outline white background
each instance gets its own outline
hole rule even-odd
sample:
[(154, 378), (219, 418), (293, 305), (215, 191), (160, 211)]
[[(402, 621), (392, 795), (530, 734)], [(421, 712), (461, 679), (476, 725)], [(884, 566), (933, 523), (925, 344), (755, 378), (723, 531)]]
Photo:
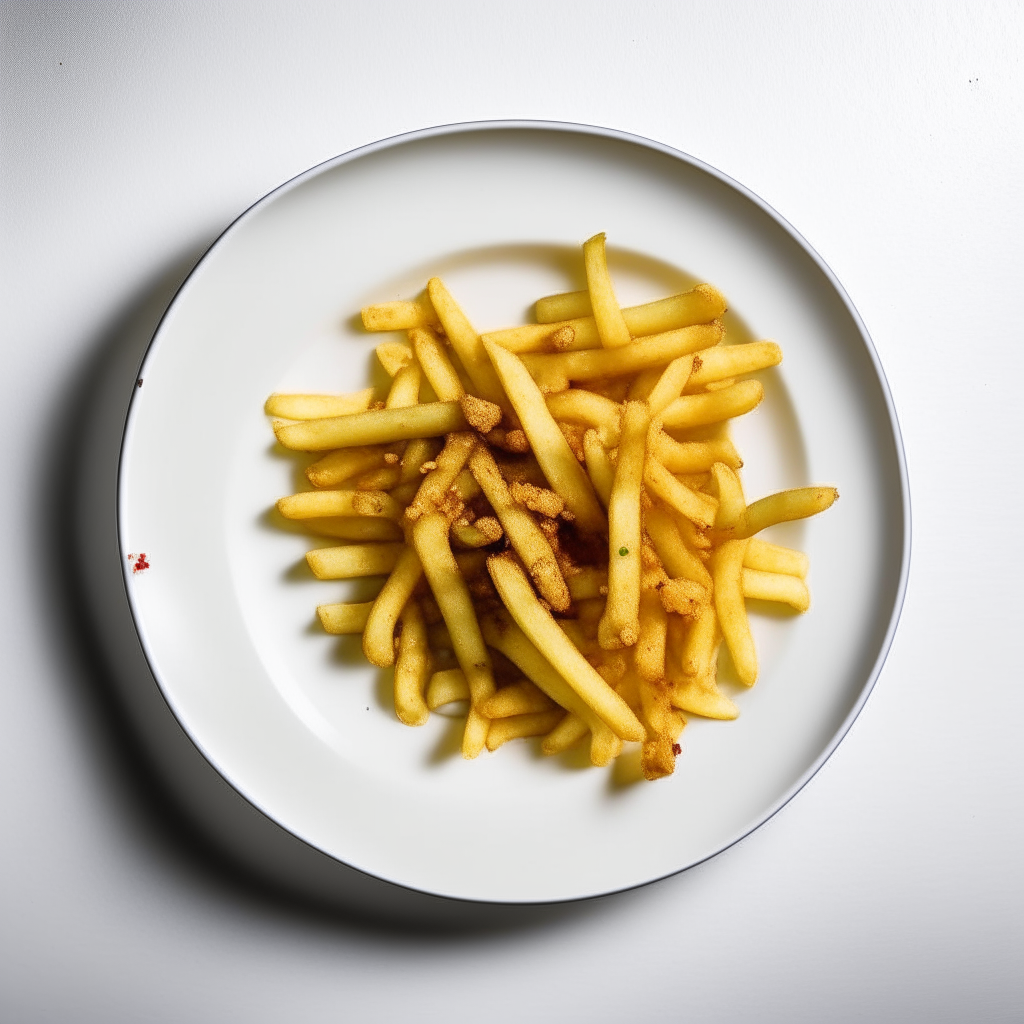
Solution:
[[(1024, 208), (1024, 8), (1014, 4), (524, 3), (20, 3), (2, 4), (3, 457), (0, 736), (0, 1017), (16, 1022), (243, 1021), (622, 1021), (1011, 1021), (1024, 1016), (1024, 781), (1020, 487)], [(227, 223), (268, 190), (314, 163), (382, 137), (439, 123), (501, 117), (555, 119), (604, 125), (648, 136), (709, 161), (759, 194), (800, 230), (836, 272), (864, 317), (886, 369), (904, 432), (914, 513), (914, 553), (903, 622), (873, 697), (837, 753), (797, 799), (758, 832), (710, 863), (643, 890), (572, 909), (505, 916), (472, 931), (407, 930), (302, 906), (246, 878), (208, 851), (146, 773), (68, 592), (64, 478), (91, 366), (123, 332), (149, 333), (177, 283)]]

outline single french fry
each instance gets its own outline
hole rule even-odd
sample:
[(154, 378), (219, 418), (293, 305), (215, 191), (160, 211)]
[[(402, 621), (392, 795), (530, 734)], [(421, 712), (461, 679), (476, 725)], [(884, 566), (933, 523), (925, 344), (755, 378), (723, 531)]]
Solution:
[(451, 489), (477, 444), (477, 435), (470, 431), (461, 431), (448, 434), (444, 447), (435, 460), (435, 466), (422, 481), (411, 504), (405, 510), (406, 519), (414, 522), (423, 516), (441, 509)]
[(327, 537), (350, 541), (396, 541), (402, 539), (402, 530), (393, 520), (360, 516), (338, 516), (340, 517), (311, 518), (302, 521), (303, 527), (307, 532)]
[(606, 235), (602, 232), (591, 237), (583, 245), (584, 262), (588, 285), (588, 292), (598, 334), (604, 348), (617, 348), (629, 344), (632, 340), (615, 295), (606, 259)]
[(556, 709), (537, 713), (523, 714), (490, 721), (486, 743), (489, 751), (493, 751), (508, 741), (515, 739), (546, 735), (567, 715), (562, 709)]
[(410, 346), (401, 342), (386, 342), (376, 346), (375, 351), (379, 362), (387, 374), (393, 378), (405, 366), (413, 360), (414, 354)]
[[(725, 298), (710, 285), (699, 285), (693, 291), (638, 306), (623, 308), (621, 312), (631, 336), (636, 338), (659, 334), (690, 326), (710, 323), (722, 315), (726, 308)], [(487, 333), (484, 337), (514, 352), (519, 353), (553, 351), (552, 337), (559, 332), (573, 332), (566, 348), (576, 350), (600, 347), (600, 342), (594, 317), (589, 312), (589, 292), (574, 293), (585, 298), (588, 314), (559, 319), (557, 322), (544, 322)]]
[(800, 612), (806, 612), (810, 605), (810, 596), (805, 581), (792, 575), (743, 568), (741, 582), (743, 597), (787, 604)]
[(729, 540), (720, 545), (713, 556), (712, 568), (715, 607), (722, 634), (734, 662), (739, 680), (746, 686), (753, 686), (757, 679), (758, 669), (757, 659), (742, 592), (742, 565), (747, 545), (747, 540)]
[(685, 385), (688, 390), (701, 388), (725, 379), (761, 370), (780, 364), (782, 360), (782, 350), (776, 343), (767, 340), (744, 344), (719, 346), (696, 352), (693, 371)]
[(607, 605), (599, 627), (599, 641), (602, 648), (613, 649), (632, 646), (639, 638), (639, 619), (641, 560), (640, 494), (644, 477), (645, 447), (649, 424), (649, 415), (646, 405), (640, 402), (627, 402), (624, 409), (621, 442), (608, 509), (609, 537), (609, 572)]
[(401, 631), (399, 639), (399, 648), (394, 675), (394, 700), (397, 717), (406, 725), (415, 726), (423, 725), (429, 717), (429, 710), (424, 698), (424, 692), (429, 676), (430, 657), (426, 627), (418, 603), (414, 600), (409, 600), (401, 613)]
[(401, 475), (399, 466), (395, 464), (385, 464), (385, 465), (362, 475), (351, 481), (351, 487), (357, 491), (389, 491), (398, 485)]
[(320, 605), (317, 608), (318, 617), (325, 631), (333, 635), (341, 635), (362, 633), (374, 602), (363, 602), (359, 603), (340, 603)]
[(449, 669), (435, 672), (431, 675), (426, 692), (426, 705), (432, 711), (442, 706), (462, 700), (468, 701), (470, 697), (469, 685), (461, 669)]
[(674, 359), (663, 371), (646, 399), (652, 420), (657, 418), (669, 404), (679, 397), (691, 376), (692, 369), (697, 363), (697, 357), (692, 354)]
[[(589, 731), (586, 722), (575, 714), (568, 713), (560, 720), (542, 741), (541, 748), (545, 755), (552, 756), (563, 752), (569, 749), (585, 737)], [(594, 760), (592, 741), (592, 748), (591, 761), (595, 766), (606, 763)], [(607, 734), (618, 739), (609, 729)]]
[(743, 464), (731, 440), (727, 438), (702, 441), (678, 442), (659, 430), (649, 445), (652, 453), (656, 459), (672, 473), (687, 474), (709, 471), (715, 462), (720, 462), (735, 470), (740, 468)]
[(764, 397), (763, 387), (758, 380), (745, 380), (718, 391), (693, 395), (685, 395), (670, 403), (662, 413), (662, 424), (669, 429), (681, 429), (712, 424), (744, 414), (755, 408)]
[(674, 518), (662, 505), (654, 503), (645, 512), (644, 524), (656, 552), (661, 559), (670, 578), (684, 578), (700, 584), (710, 591), (712, 583), (710, 574), (702, 561), (685, 545), (679, 532)]
[(662, 604), (659, 591), (647, 589), (641, 592), (639, 614), (639, 638), (634, 651), (634, 663), (637, 671), (641, 678), (650, 682), (655, 682), (665, 677), (665, 653), (668, 623), (668, 615)]
[(709, 528), (713, 525), (717, 508), (717, 501), (709, 496), (694, 491), (682, 483), (666, 470), (656, 458), (648, 457), (645, 464), (643, 482), (652, 495), (659, 498), (699, 527)]
[[(526, 354), (521, 357), (523, 364), (536, 381), (550, 392), (564, 391), (571, 381), (590, 381), (631, 374), (652, 367), (661, 367), (680, 357), (701, 349), (718, 344), (724, 333), (719, 324), (693, 326), (644, 338), (617, 349), (595, 349), (547, 354)], [(485, 343), (507, 351), (495, 343), (485, 339)]]
[(419, 395), (422, 377), (422, 372), (418, 363), (410, 362), (399, 370), (394, 377), (385, 405), (386, 409), (405, 408), (415, 405), (419, 402)]
[(639, 740), (643, 738), (643, 728), (629, 709), (566, 637), (548, 611), (539, 603), (522, 569), (506, 555), (493, 555), (488, 560), (488, 569), (501, 598), (518, 625), (565, 680), (605, 723), (623, 740)]
[(488, 720), (480, 711), (480, 707), (495, 691), (491, 663), (474, 610), (472, 598), (449, 546), (448, 538), (449, 522), (440, 513), (432, 513), (419, 518), (412, 529), (412, 538), (435, 599), (449, 631), (456, 657), (469, 685), (472, 701), (464, 735), (462, 749), (464, 758), (473, 758), (478, 755), (486, 740)]
[(606, 509), (610, 501), (614, 478), (615, 470), (607, 451), (600, 441), (597, 431), (589, 429), (584, 436), (584, 443), (585, 463), (588, 474), (599, 499)]
[(809, 560), (805, 553), (764, 541), (756, 537), (751, 537), (744, 560), (744, 568), (773, 573), (782, 573), (801, 578), (806, 578), (809, 568)]
[(735, 720), (739, 715), (739, 708), (731, 699), (721, 692), (711, 679), (706, 677), (683, 677), (674, 684), (669, 697), (673, 705), (685, 712), (716, 720)]
[(303, 451), (321, 451), (374, 444), (383, 444), (423, 437), (435, 437), (455, 431), (466, 429), (467, 423), (458, 402), (421, 403), (407, 408), (374, 410), (337, 417), (288, 424), (274, 423), (274, 429), (279, 443), (286, 448)]
[(674, 627), (683, 633), (679, 651), (679, 671), (672, 674), (673, 678), (697, 675), (704, 671), (710, 662), (718, 634), (718, 622), (716, 609), (712, 602), (700, 608), (697, 618), (689, 629), (685, 629), (685, 623), (677, 617), (670, 617), (670, 636)]
[[(726, 310), (726, 301), (717, 289), (707, 284), (700, 284), (691, 291), (641, 305), (621, 309), (631, 334), (635, 337), (690, 325), (709, 322), (721, 316)], [(543, 297), (535, 303), (535, 319), (539, 325), (592, 316), (592, 311), (588, 289)]]
[(277, 510), (287, 519), (303, 519), (339, 516), (366, 516), (397, 519), (401, 516), (401, 509), (391, 496), (384, 492), (349, 490), (316, 490), (303, 492), (278, 499)]
[(431, 300), (447, 336), (474, 386), (478, 396), (505, 408), (510, 406), (479, 336), (440, 278), (435, 277), (428, 282), (428, 290)]
[(469, 467), (498, 518), (510, 543), (523, 562), (531, 578), (541, 594), (557, 612), (567, 612), (571, 604), (569, 591), (547, 537), (527, 510), (513, 500), (508, 486), (502, 477), (490, 451), (483, 447), (477, 447), (469, 461)]
[(400, 473), (399, 484), (404, 485), (415, 481), (418, 485), (422, 478), (421, 468), (425, 462), (434, 460), (443, 446), (441, 441), (436, 438), (418, 438), (408, 442), (400, 460)]
[(306, 560), (313, 574), (320, 579), (343, 579), (386, 574), (393, 570), (405, 545), (401, 543), (376, 543), (372, 544), (355, 544), (333, 547), (314, 549), (307, 553)]
[(525, 714), (539, 713), (554, 710), (556, 704), (538, 687), (526, 679), (503, 687), (484, 703), (482, 710), (490, 719), (505, 718)]
[(362, 646), (364, 654), (371, 663), (380, 667), (390, 667), (394, 662), (394, 632), (401, 614), (423, 574), (422, 566), (416, 550), (411, 546), (406, 546), (400, 555), (395, 566), (375, 601), (364, 630)]
[(715, 530), (724, 535), (742, 533), (746, 519), (746, 504), (741, 483), (736, 473), (723, 463), (716, 462), (711, 469), (712, 476), (719, 501), (714, 523)]
[(334, 488), (347, 480), (384, 465), (384, 457), (386, 450), (382, 445), (371, 447), (356, 447), (330, 452), (306, 468), (306, 475), (312, 485), (319, 488)]
[(597, 430), (602, 444), (607, 448), (612, 448), (618, 445), (620, 437), (621, 407), (616, 403), (592, 392), (577, 388), (572, 388), (544, 397), (549, 411), (556, 420), (584, 424)]
[(579, 571), (566, 579), (572, 601), (577, 602), (600, 598), (604, 599), (607, 595), (608, 574), (606, 570), (588, 566), (589, 567), (580, 567)]
[(265, 412), (269, 415), (295, 420), (309, 420), (343, 415), (366, 410), (373, 399), (375, 389), (371, 387), (355, 393), (339, 395), (319, 394), (290, 394), (274, 393), (265, 402)]
[[(683, 711), (718, 720), (732, 720), (739, 716), (736, 704), (719, 690), (716, 682), (718, 649), (722, 640), (713, 606), (708, 606), (690, 630), (677, 616), (670, 616), (667, 664), (667, 676), (671, 685), (670, 700), (673, 706)], [(696, 670), (690, 674), (683, 674), (684, 662), (689, 662)]]
[(808, 487), (782, 491), (758, 500), (746, 507), (746, 525), (742, 533), (749, 537), (770, 526), (783, 522), (805, 518), (819, 513), (830, 507), (839, 496), (838, 490), (832, 487)]
[(438, 320), (427, 294), (423, 293), (414, 301), (395, 301), (367, 306), (360, 311), (364, 329), (372, 332), (406, 330), (419, 327), (434, 327), (438, 325)]
[(409, 338), (413, 345), (416, 357), (429, 383), (440, 401), (459, 401), (465, 393), (462, 383), (443, 345), (434, 333), (427, 329), (414, 329), (409, 332)]
[(521, 422), (535, 456), (551, 488), (562, 497), (580, 529), (586, 532), (599, 532), (604, 529), (605, 517), (586, 473), (574, 456), (565, 438), (548, 409), (543, 396), (519, 358), (499, 347), (488, 343), (485, 347)]

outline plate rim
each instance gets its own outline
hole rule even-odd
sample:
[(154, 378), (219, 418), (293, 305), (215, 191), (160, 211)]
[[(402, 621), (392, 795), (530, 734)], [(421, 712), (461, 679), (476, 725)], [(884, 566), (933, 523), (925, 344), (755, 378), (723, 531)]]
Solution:
[(399, 881), (351, 864), (300, 835), (249, 799), (234, 781), (225, 774), (178, 715), (164, 687), (150, 653), (131, 586), (123, 524), (125, 496), (124, 469), (140, 388), (133, 386), (121, 431), (115, 489), (115, 524), (122, 585), (136, 635), (157, 691), (185, 737), (240, 799), (297, 842), (328, 857), (335, 863), (403, 889), (457, 902), (477, 904), (535, 906), (582, 902), (636, 889), (687, 871), (725, 852), (770, 821), (812, 780), (841, 744), (873, 692), (892, 646), (904, 606), (909, 577), (912, 545), (912, 513), (908, 470), (902, 433), (889, 383), (868, 328), (837, 276), (809, 241), (784, 217), (756, 193), (716, 167), (681, 150), (637, 134), (596, 125), (540, 119), (495, 119), (447, 123), (392, 135), (330, 157), (293, 176), (252, 202), (217, 235), (182, 281), (161, 316), (139, 362), (134, 381), (141, 380), (171, 314), (209, 258), (247, 220), (276, 199), (321, 174), (374, 153), (426, 139), (491, 131), (541, 131), (604, 138), (626, 143), (673, 158), (719, 181), (762, 211), (809, 256), (842, 303), (865, 347), (881, 391), (894, 444), (900, 495), (901, 523), (901, 560), (892, 609), (874, 661), (855, 702), (819, 754), (789, 788), (751, 824), (701, 858), (652, 878), (584, 895), (557, 898), (509, 899), (451, 895)]

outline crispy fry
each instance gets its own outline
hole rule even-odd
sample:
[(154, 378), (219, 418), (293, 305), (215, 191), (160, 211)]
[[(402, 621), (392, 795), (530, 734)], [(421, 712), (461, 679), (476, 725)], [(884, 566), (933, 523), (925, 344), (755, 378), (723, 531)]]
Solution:
[(659, 430), (649, 444), (653, 456), (671, 472), (683, 474), (703, 472), (709, 470), (715, 462), (720, 462), (735, 470), (742, 466), (742, 462), (731, 440), (726, 438), (702, 441), (678, 442)]
[(426, 627), (419, 606), (415, 600), (407, 602), (401, 614), (401, 633), (399, 639), (399, 647), (394, 676), (394, 700), (397, 717), (406, 725), (415, 726), (423, 725), (429, 717), (429, 710), (424, 698), (424, 690), (428, 680), (430, 661)]
[(560, 708), (536, 713), (524, 714), (492, 720), (489, 727), (486, 743), (489, 751), (493, 751), (510, 740), (544, 735), (550, 732), (567, 715)]
[[(707, 323), (721, 316), (726, 310), (725, 298), (712, 285), (700, 284), (691, 291), (634, 307), (623, 308), (622, 313), (630, 332), (634, 337), (701, 323)], [(588, 290), (546, 296), (535, 303), (535, 318), (538, 324), (547, 324), (591, 316), (592, 312)]]
[(753, 686), (757, 679), (758, 669), (757, 658), (748, 620), (742, 592), (742, 565), (747, 545), (747, 540), (730, 540), (723, 543), (716, 551), (712, 564), (715, 608), (722, 633), (736, 668), (738, 678), (745, 686)]
[(380, 667), (390, 667), (394, 662), (395, 655), (393, 641), (395, 628), (402, 612), (423, 574), (422, 566), (416, 550), (407, 545), (401, 553), (395, 566), (375, 601), (364, 630), (362, 646), (367, 660)]
[[(596, 349), (548, 354), (528, 354), (521, 357), (524, 366), (541, 387), (549, 392), (566, 391), (570, 381), (590, 381), (629, 374), (652, 367), (663, 367), (678, 357), (718, 344), (724, 332), (719, 324), (693, 326), (641, 339), (621, 348), (608, 350)], [(487, 344), (497, 348), (502, 347), (486, 339)]]
[(624, 412), (621, 444), (608, 509), (609, 537), (609, 574), (607, 606), (599, 627), (599, 640), (602, 648), (609, 649), (633, 646), (639, 637), (639, 618), (641, 561), (640, 495), (644, 476), (645, 446), (649, 423), (649, 415), (645, 403), (627, 401)]
[(447, 336), (474, 386), (477, 396), (508, 409), (508, 401), (479, 336), (473, 328), (462, 310), (439, 278), (435, 277), (427, 284), (430, 298)]
[(700, 607), (697, 618), (687, 631), (682, 620), (676, 617), (670, 617), (670, 624), (679, 624), (676, 626), (670, 625), (670, 634), (673, 628), (681, 631), (675, 635), (681, 638), (679, 649), (679, 669), (672, 677), (700, 675), (710, 663), (719, 629), (716, 611), (713, 602)]
[(758, 500), (746, 507), (746, 525), (743, 533), (749, 537), (770, 526), (783, 522), (809, 517), (829, 508), (838, 497), (838, 490), (831, 487), (808, 487), (782, 491)]
[[(679, 397), (690, 378), (694, 367), (698, 365), (698, 357), (692, 354), (674, 359), (664, 370), (647, 397), (647, 403), (652, 419), (657, 418), (671, 402)], [(715, 348), (707, 351), (716, 351)]]
[(766, 542), (756, 537), (751, 537), (744, 560), (744, 568), (774, 573), (783, 573), (805, 579), (809, 569), (809, 560), (804, 553)]
[(319, 605), (317, 609), (318, 617), (326, 633), (336, 635), (356, 634), (362, 633), (374, 602), (363, 602), (361, 603), (342, 603)]
[(488, 569), (499, 593), (516, 622), (552, 665), (587, 704), (623, 740), (640, 740), (643, 736), (642, 727), (628, 708), (565, 636), (549, 613), (538, 602), (521, 568), (506, 555), (493, 555), (488, 560)]
[(645, 464), (643, 481), (651, 494), (661, 499), (699, 527), (709, 528), (713, 525), (718, 503), (711, 497), (692, 490), (673, 476), (654, 457), (648, 457)]
[(569, 592), (549, 541), (528, 511), (515, 502), (489, 451), (482, 447), (476, 449), (470, 460), (470, 470), (497, 515), (510, 543), (523, 562), (531, 578), (541, 594), (556, 611), (567, 612), (571, 603)]
[(665, 612), (677, 614), (686, 619), (694, 619), (699, 615), (701, 608), (709, 602), (711, 597), (711, 589), (686, 578), (669, 579), (658, 591), (658, 595)]
[(781, 348), (775, 342), (761, 341), (747, 344), (718, 346), (700, 351), (696, 355), (693, 371), (685, 385), (688, 390), (694, 390), (725, 379), (757, 371), (780, 364), (782, 360)]
[(645, 526), (655, 550), (662, 561), (669, 576), (674, 579), (684, 578), (700, 584), (710, 591), (712, 583), (711, 578), (703, 562), (690, 551), (682, 540), (673, 516), (660, 504), (654, 503), (645, 511)]
[(556, 420), (584, 424), (597, 430), (602, 444), (607, 448), (615, 447), (619, 443), (620, 433), (621, 409), (619, 405), (604, 397), (579, 388), (570, 389), (546, 396), (545, 400), (549, 411)]
[(460, 379), (443, 346), (434, 333), (427, 329), (420, 328), (409, 331), (409, 338), (413, 345), (416, 357), (430, 385), (440, 401), (459, 401), (465, 394), (465, 390)]
[(474, 610), (471, 596), (448, 543), (448, 520), (438, 512), (422, 516), (415, 524), (412, 531), (413, 541), (432, 591), (449, 631), (456, 657), (469, 685), (472, 701), (464, 735), (462, 750), (465, 758), (473, 758), (478, 755), (486, 740), (488, 720), (478, 709), (495, 691), (491, 663)]
[(743, 568), (741, 579), (743, 597), (788, 604), (801, 613), (807, 611), (810, 605), (809, 591), (804, 581), (792, 575)]
[[(564, 752), (572, 747), (586, 736), (588, 731), (586, 723), (578, 716), (570, 713), (565, 715), (555, 726), (542, 741), (541, 748), (543, 753), (549, 756)], [(608, 762), (594, 760), (593, 747), (593, 741), (591, 759), (593, 765), (600, 765)], [(607, 734), (618, 740), (609, 730)]]
[(302, 451), (318, 451), (399, 441), (425, 437), (436, 437), (453, 431), (466, 430), (467, 424), (458, 402), (438, 402), (421, 404), (401, 409), (370, 410), (345, 416), (287, 424), (275, 423), (274, 428), (279, 443), (286, 448)]
[(606, 235), (600, 232), (583, 243), (584, 262), (588, 285), (588, 292), (598, 335), (604, 348), (617, 348), (629, 344), (632, 340), (615, 295), (606, 260)]
[(336, 547), (313, 549), (307, 553), (306, 560), (314, 575), (320, 579), (341, 579), (386, 574), (393, 570), (404, 547), (402, 543), (379, 543), (375, 544), (354, 544)]
[(384, 457), (386, 450), (382, 445), (371, 447), (356, 447), (330, 452), (306, 468), (306, 477), (314, 487), (329, 488), (335, 487), (347, 480), (384, 465)]
[(490, 719), (506, 718), (518, 715), (544, 712), (554, 710), (556, 705), (539, 687), (527, 680), (522, 680), (501, 688), (483, 704), (482, 710)]
[(653, 682), (663, 679), (665, 674), (665, 654), (668, 620), (668, 616), (660, 598), (660, 591), (648, 589), (641, 592), (639, 615), (639, 638), (634, 651), (634, 663), (637, 671), (642, 679)]
[(576, 459), (547, 407), (543, 396), (518, 357), (488, 342), (486, 349), (521, 421), (535, 456), (551, 488), (562, 496), (580, 528), (588, 532), (600, 532), (604, 527), (604, 516), (587, 474)]
[(307, 420), (344, 415), (365, 410), (369, 407), (374, 395), (373, 387), (350, 394), (338, 395), (316, 394), (289, 394), (273, 393), (265, 403), (265, 412), (269, 415), (295, 420)]
[(714, 523), (715, 530), (724, 535), (742, 534), (746, 520), (746, 504), (741, 483), (736, 473), (723, 463), (716, 462), (712, 467), (711, 472), (719, 502)]
[(754, 409), (763, 399), (764, 391), (760, 381), (746, 380), (718, 391), (702, 394), (682, 396), (668, 405), (662, 413), (662, 424), (670, 429), (680, 429), (706, 425), (742, 415)]
[(602, 504), (607, 508), (610, 500), (614, 479), (615, 469), (606, 450), (600, 441), (598, 433), (594, 430), (588, 430), (584, 436), (584, 448), (586, 467), (591, 481)]
[(401, 516), (401, 509), (391, 496), (383, 492), (351, 490), (317, 490), (298, 493), (278, 500), (277, 509), (287, 519), (301, 519), (356, 515), (397, 519)]
[(410, 362), (399, 370), (394, 377), (385, 405), (388, 409), (405, 408), (415, 405), (419, 402), (419, 396), (422, 374), (419, 364), (415, 362)]
[(426, 293), (422, 293), (413, 301), (395, 301), (367, 306), (362, 308), (361, 315), (364, 328), (372, 332), (404, 330), (420, 327), (437, 327), (439, 322), (436, 314)]
[(470, 697), (469, 686), (462, 670), (457, 668), (434, 672), (431, 676), (426, 690), (426, 702), (429, 710), (435, 710), (439, 707), (462, 700), (468, 701)]
[(451, 531), (451, 537), (464, 547), (473, 548), (485, 547), (498, 541), (504, 535), (500, 523), (493, 517), (482, 517), (471, 523), (452, 522)]

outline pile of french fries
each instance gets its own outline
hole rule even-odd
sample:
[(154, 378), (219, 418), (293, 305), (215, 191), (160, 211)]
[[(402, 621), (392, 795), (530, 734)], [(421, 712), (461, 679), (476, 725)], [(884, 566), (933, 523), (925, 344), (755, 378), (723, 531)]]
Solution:
[(809, 608), (806, 556), (757, 537), (767, 526), (820, 513), (839, 496), (833, 487), (800, 487), (747, 504), (738, 472), (742, 462), (728, 435), (728, 422), (760, 404), (764, 387), (748, 374), (779, 364), (782, 352), (774, 342), (725, 345), (725, 298), (710, 285), (633, 308), (619, 308), (607, 264), (603, 233), (582, 245), (588, 290), (545, 297), (536, 303), (536, 323), (480, 335), (439, 277), (414, 301), (390, 302), (362, 309), (367, 331), (407, 331), (407, 342), (385, 341), (375, 351), (392, 384), (381, 401), (372, 388), (350, 395), (275, 394), (265, 403), (278, 441), (287, 450), (324, 453), (305, 470), (312, 489), (279, 499), (279, 514), (344, 544), (310, 550), (306, 561), (319, 580), (387, 576), (374, 601), (320, 605), (317, 613), (328, 634), (359, 634), (369, 662), (393, 670), (397, 718), (409, 725), (423, 725), (433, 710), (461, 701), (467, 706), (461, 753), (468, 759), (518, 737), (540, 737), (544, 754), (557, 754), (588, 738), (591, 763), (606, 766), (630, 743), (640, 743), (642, 772), (649, 780), (672, 774), (686, 713), (727, 721), (739, 715), (736, 703), (718, 687), (719, 647), (724, 640), (741, 684), (754, 685), (759, 668), (745, 600), (780, 602), (802, 612)]

